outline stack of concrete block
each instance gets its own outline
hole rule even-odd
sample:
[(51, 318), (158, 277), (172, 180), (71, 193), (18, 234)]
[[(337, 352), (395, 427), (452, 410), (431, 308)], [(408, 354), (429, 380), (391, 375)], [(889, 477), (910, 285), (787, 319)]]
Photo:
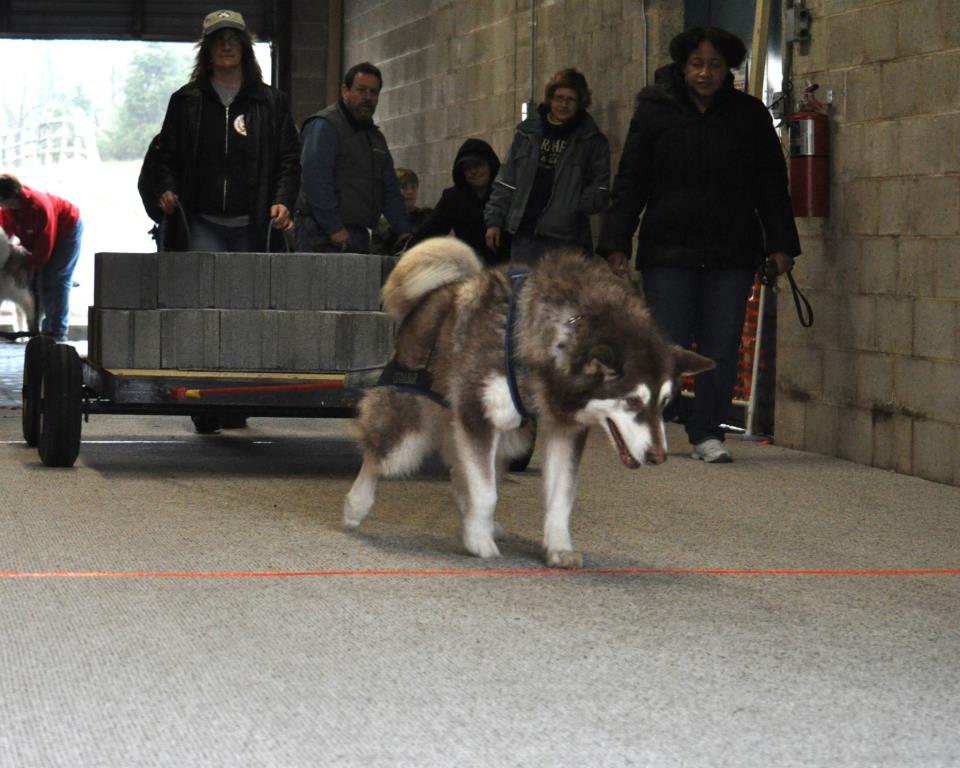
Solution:
[(185, 253), (97, 253), (95, 264), (94, 306), (90, 307), (88, 357), (92, 363), (108, 369), (152, 369), (258, 371), (313, 371), (340, 372), (383, 365), (391, 353), (394, 324), (379, 310), (381, 282), (387, 267), (382, 256), (358, 254)]

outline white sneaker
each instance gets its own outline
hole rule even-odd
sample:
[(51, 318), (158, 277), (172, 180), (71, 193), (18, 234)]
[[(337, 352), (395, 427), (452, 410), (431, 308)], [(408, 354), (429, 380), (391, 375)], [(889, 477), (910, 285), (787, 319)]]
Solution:
[(731, 463), (733, 460), (731, 453), (719, 439), (708, 439), (693, 446), (691, 457), (709, 463)]

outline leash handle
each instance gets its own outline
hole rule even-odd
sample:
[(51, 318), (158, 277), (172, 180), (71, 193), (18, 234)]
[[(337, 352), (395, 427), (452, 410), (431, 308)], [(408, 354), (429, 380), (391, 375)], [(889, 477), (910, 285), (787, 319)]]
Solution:
[(814, 321), (814, 314), (810, 303), (800, 290), (790, 270), (786, 273), (792, 294), (799, 321), (803, 327), (807, 328), (811, 327)]
[[(265, 252), (270, 254), (271, 250), (270, 248), (271, 236), (273, 225), (276, 219), (274, 216), (268, 219), (266, 232), (265, 247)], [(280, 232), (280, 235), (283, 241), (285, 253), (291, 253), (292, 251), (290, 244), (284, 232)]]

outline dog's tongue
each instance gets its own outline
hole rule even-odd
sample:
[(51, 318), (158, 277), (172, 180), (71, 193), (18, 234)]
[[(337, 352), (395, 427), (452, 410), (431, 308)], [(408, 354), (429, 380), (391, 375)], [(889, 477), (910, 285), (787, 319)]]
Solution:
[(634, 469), (640, 467), (641, 463), (635, 459), (627, 448), (624, 440), (612, 420), (608, 419), (607, 424), (618, 450), (619, 456), (623, 464), (629, 468)]

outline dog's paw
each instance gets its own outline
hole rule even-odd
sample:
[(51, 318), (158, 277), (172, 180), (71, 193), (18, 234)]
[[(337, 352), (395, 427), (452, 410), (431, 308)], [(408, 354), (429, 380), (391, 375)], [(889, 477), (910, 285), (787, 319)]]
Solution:
[(570, 550), (554, 550), (547, 552), (546, 559), (547, 566), (552, 568), (571, 569), (582, 569), (583, 561), (582, 553)]
[(363, 508), (352, 505), (348, 496), (344, 504), (342, 522), (344, 527), (348, 529), (354, 529), (360, 526), (370, 510), (370, 507)]
[(500, 552), (496, 544), (492, 538), (488, 537), (473, 536), (465, 535), (463, 544), (468, 552), (478, 557), (487, 559), (500, 557)]

